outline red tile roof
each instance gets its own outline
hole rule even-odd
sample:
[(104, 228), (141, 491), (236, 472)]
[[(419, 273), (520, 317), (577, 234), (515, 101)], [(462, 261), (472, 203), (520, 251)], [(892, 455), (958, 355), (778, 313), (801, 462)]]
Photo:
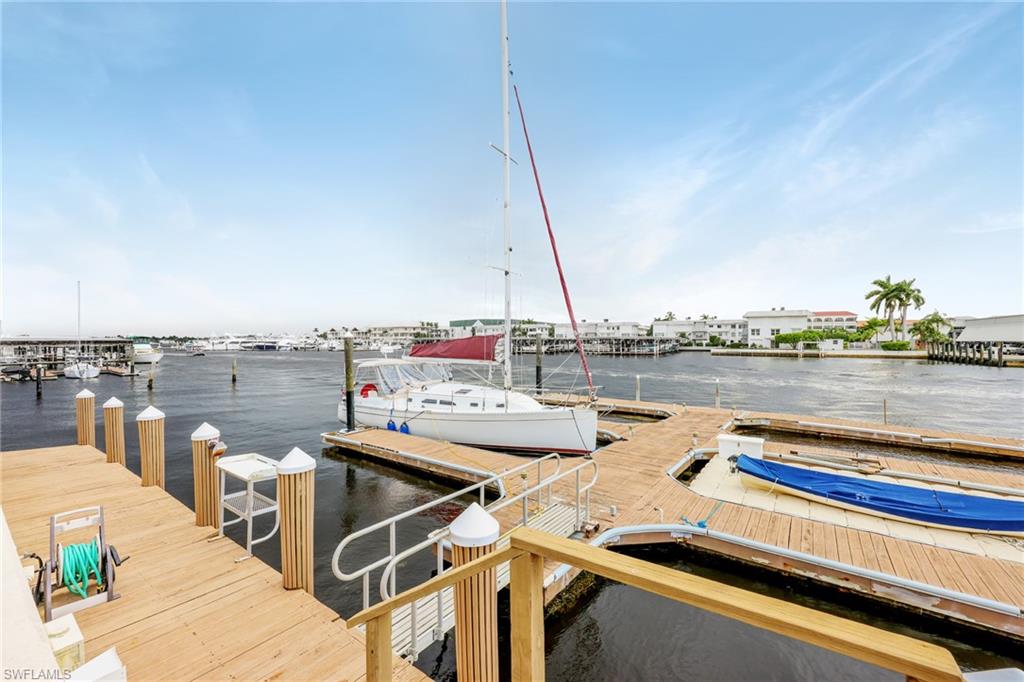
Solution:
[(857, 317), (856, 313), (850, 311), (838, 310), (833, 310), (829, 311), (813, 311), (813, 316), (828, 316)]

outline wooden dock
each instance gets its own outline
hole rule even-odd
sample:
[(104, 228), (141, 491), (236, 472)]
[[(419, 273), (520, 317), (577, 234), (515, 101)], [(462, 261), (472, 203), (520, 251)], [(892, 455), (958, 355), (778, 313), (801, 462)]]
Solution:
[[(365, 678), (365, 649), (363, 635), (348, 628), (339, 615), (302, 590), (283, 590), (281, 575), (256, 557), (235, 563), (245, 550), (229, 538), (210, 539), (214, 530), (195, 526), (193, 512), (159, 487), (141, 487), (139, 478), (120, 465), (107, 463), (103, 454), (91, 446), (67, 446), (1, 453), (0, 462), (3, 484), (1, 502), (18, 551), (48, 556), (48, 517), (54, 513), (95, 505), (104, 506), (109, 542), (130, 559), (117, 570), (117, 600), (79, 612), (75, 617), (85, 638), (87, 660), (115, 646), (132, 679), (235, 679), (360, 680)], [(428, 680), (423, 673), (397, 657), (393, 661), (396, 679)]]
[[(603, 530), (662, 524), (702, 523), (717, 536), (653, 532), (616, 538), (617, 543), (683, 542), (733, 558), (812, 578), (881, 599), (1024, 639), (1024, 545), (1013, 539), (990, 538), (967, 545), (955, 536), (980, 537), (951, 531), (932, 533), (891, 533), (891, 522), (878, 520), (872, 525), (842, 525), (829, 516), (813, 514), (807, 504), (768, 509), (699, 494), (666, 473), (693, 447), (717, 447), (716, 436), (735, 427), (732, 411), (615, 399), (597, 407), (649, 415), (655, 413), (671, 415), (650, 423), (615, 424), (624, 437), (593, 454), (600, 467), (599, 479), (591, 494), (591, 519)], [(521, 457), (387, 431), (372, 429), (345, 434), (342, 446), (374, 459), (468, 483), (480, 481), (482, 476), (446, 468), (444, 463), (495, 473), (524, 463)], [(922, 473), (956, 476), (964, 480), (1024, 489), (1024, 476), (967, 467), (948, 467), (893, 458), (887, 465)], [(863, 575), (867, 571), (1000, 603), (1002, 609), (980, 607)], [(907, 432), (972, 441), (1022, 447), (1022, 441), (873, 424), (879, 430)], [(511, 530), (522, 521), (518, 509), (505, 508), (496, 515), (504, 530)], [(860, 423), (750, 412), (747, 417), (864, 425)], [(572, 502), (572, 482), (562, 480), (554, 485), (555, 502)], [(545, 595), (549, 601), (573, 578), (574, 570), (549, 583)], [(504, 483), (514, 493), (526, 484), (511, 475)], [(782, 555), (772, 549), (805, 554), (809, 562)], [(773, 437), (770, 447), (787, 452), (783, 437)], [(815, 561), (838, 562), (851, 568), (847, 570)], [(432, 464), (425, 465), (408, 455), (428, 457)], [(735, 542), (721, 539), (722, 534), (739, 539)], [(549, 577), (555, 565), (546, 566)]]

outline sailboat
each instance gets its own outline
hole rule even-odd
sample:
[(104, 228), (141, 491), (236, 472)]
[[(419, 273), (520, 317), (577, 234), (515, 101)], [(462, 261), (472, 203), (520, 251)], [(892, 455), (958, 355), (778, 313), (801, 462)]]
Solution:
[(100, 369), (96, 366), (86, 361), (82, 354), (81, 339), (81, 290), (80, 281), (77, 284), (77, 347), (74, 361), (66, 365), (63, 371), (66, 378), (87, 379), (99, 377)]
[[(583, 407), (546, 406), (524, 393), (513, 390), (512, 373), (510, 167), (510, 121), (507, 1), (503, 0), (501, 6), (502, 91), (503, 156), (504, 296), (504, 328), (502, 334), (486, 335), (415, 345), (404, 358), (363, 361), (357, 367), (354, 413), (358, 423), (459, 443), (506, 450), (545, 453), (588, 454), (596, 448), (597, 412)], [(463, 363), (501, 365), (503, 382), (501, 387), (454, 381), (452, 366)], [(344, 422), (346, 409), (344, 392), (338, 410), (338, 418)], [(593, 387), (585, 355), (581, 355), (589, 386)], [(573, 319), (567, 291), (562, 277), (566, 301)]]

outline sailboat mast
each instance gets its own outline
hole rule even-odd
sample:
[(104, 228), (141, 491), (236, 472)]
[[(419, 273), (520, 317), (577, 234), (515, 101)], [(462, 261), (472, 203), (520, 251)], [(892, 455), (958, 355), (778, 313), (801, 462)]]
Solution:
[(504, 246), (504, 349), (503, 370), (505, 391), (512, 389), (512, 365), (511, 278), (511, 233), (510, 210), (510, 145), (509, 52), (507, 5), (507, 0), (501, 0), (502, 61), (501, 65), (502, 81), (503, 183), (504, 199), (503, 208)]
[(80, 279), (77, 283), (77, 341), (76, 362), (81, 362), (81, 292)]

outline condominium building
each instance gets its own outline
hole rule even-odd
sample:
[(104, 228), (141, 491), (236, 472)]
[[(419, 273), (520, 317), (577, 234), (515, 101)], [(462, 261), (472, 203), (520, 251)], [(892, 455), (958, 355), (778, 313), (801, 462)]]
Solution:
[[(647, 327), (632, 321), (611, 321), (606, 319), (597, 322), (579, 321), (577, 327), (581, 336), (618, 337), (634, 337), (647, 335)], [(554, 325), (554, 338), (574, 338), (571, 323), (559, 323)]]
[(746, 343), (748, 332), (747, 319), (692, 319), (688, 318), (684, 320), (657, 320), (652, 323), (653, 330), (652, 335), (656, 337), (682, 337), (701, 345), (709, 343), (712, 336), (717, 336), (726, 343)]
[(813, 311), (809, 317), (807, 328), (815, 330), (841, 329), (848, 332), (856, 332), (858, 328), (858, 317), (856, 313), (850, 311), (840, 310), (828, 310), (826, 311)]
[(783, 333), (797, 332), (808, 328), (809, 322), (813, 315), (812, 311), (804, 309), (790, 310), (783, 307), (766, 311), (755, 311), (747, 312), (743, 317), (747, 320), (748, 328), (748, 345), (755, 347), (771, 348), (774, 336)]
[[(491, 334), (504, 334), (504, 318), (468, 318), (449, 321), (449, 329), (451, 338), (462, 338), (471, 336)], [(549, 336), (553, 325), (552, 323), (529, 320), (512, 319), (513, 336)]]

